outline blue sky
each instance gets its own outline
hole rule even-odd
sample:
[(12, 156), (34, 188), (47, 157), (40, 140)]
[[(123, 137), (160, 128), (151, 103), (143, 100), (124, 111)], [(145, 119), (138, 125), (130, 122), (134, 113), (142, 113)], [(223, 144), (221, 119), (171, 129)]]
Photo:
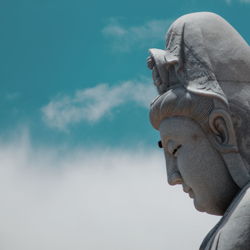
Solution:
[[(153, 98), (155, 94), (151, 85), (150, 74), (145, 65), (145, 60), (148, 54), (148, 48), (153, 47), (163, 48), (165, 32), (172, 21), (184, 14), (197, 11), (213, 11), (223, 16), (238, 29), (245, 39), (249, 41), (248, 22), (249, 4), (245, 1), (153, 1), (136, 2), (132, 1), (76, 1), (55, 0), (45, 1), (29, 0), (15, 1), (2, 1), (0, 12), (1, 23), (0, 27), (1, 37), (0, 79), (1, 83), (1, 133), (6, 134), (19, 127), (27, 127), (31, 133), (33, 142), (40, 144), (94, 144), (98, 143), (122, 146), (135, 145), (141, 142), (149, 146), (157, 139), (157, 134), (152, 130), (148, 121), (147, 101)], [(76, 93), (92, 88), (98, 88), (103, 83), (107, 87), (95, 94), (103, 96), (103, 101), (84, 95), (76, 101)], [(113, 88), (117, 88), (118, 93), (120, 87), (124, 94), (108, 95)], [(130, 82), (132, 85), (122, 90), (124, 82)], [(45, 113), (45, 108), (50, 102), (54, 103)], [(90, 117), (92, 112), (101, 112), (94, 117)], [(137, 92), (137, 96), (130, 99), (132, 92)], [(140, 101), (138, 90), (145, 99)], [(112, 103), (105, 108), (105, 100)], [(145, 92), (139, 87), (145, 84)], [(86, 111), (86, 106), (91, 109)]]
[[(166, 244), (171, 249), (196, 249), (202, 238), (217, 219), (207, 215), (201, 215), (195, 211), (191, 201), (184, 196), (179, 189), (167, 187), (164, 162), (162, 152), (156, 148), (158, 133), (151, 128), (148, 119), (148, 110), (149, 104), (156, 94), (152, 84), (151, 73), (146, 67), (146, 59), (150, 47), (164, 48), (165, 34), (170, 24), (181, 15), (198, 11), (210, 11), (221, 15), (235, 27), (248, 42), (250, 42), (249, 18), (250, 8), (250, 0), (213, 0), (201, 1), (195, 0), (139, 1), (33, 0), (2, 0), (0, 4), (0, 33), (1, 37), (0, 56), (0, 168), (1, 175), (0, 196), (5, 205), (0, 210), (0, 236), (4, 250), (29, 249), (43, 250), (70, 249), (100, 249), (100, 245), (106, 250), (121, 249), (167, 249)], [(175, 243), (177, 235), (186, 240)], [(194, 235), (192, 240), (187, 238), (188, 233)], [(195, 225), (190, 233), (190, 224)], [(182, 223), (182, 230), (177, 226)], [(82, 238), (87, 234), (87, 239)]]

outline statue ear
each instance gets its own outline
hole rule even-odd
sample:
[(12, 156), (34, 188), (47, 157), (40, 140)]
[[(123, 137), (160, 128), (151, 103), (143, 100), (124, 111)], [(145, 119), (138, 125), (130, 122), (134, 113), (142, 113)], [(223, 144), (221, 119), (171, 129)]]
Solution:
[(230, 114), (226, 111), (222, 109), (216, 109), (210, 114), (209, 119), (209, 126), (213, 134), (212, 139), (215, 146), (221, 153), (238, 152), (237, 144), (236, 139), (235, 133), (233, 125)]

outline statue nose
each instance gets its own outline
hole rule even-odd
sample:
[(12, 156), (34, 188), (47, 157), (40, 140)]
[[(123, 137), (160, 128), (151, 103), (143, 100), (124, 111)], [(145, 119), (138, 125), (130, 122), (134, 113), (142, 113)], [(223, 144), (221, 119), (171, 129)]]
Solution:
[(169, 185), (172, 185), (183, 184), (183, 181), (179, 172), (178, 171), (174, 171), (176, 172), (173, 172), (169, 174), (168, 175), (168, 181)]
[(173, 185), (182, 184), (183, 182), (183, 180), (177, 166), (176, 159), (172, 156), (170, 155), (165, 151), (166, 166), (167, 170), (168, 181), (169, 185)]

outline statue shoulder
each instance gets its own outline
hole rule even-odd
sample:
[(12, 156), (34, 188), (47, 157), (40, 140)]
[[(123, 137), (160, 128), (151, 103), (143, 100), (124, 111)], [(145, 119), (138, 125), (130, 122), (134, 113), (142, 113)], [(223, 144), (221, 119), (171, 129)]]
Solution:
[(234, 208), (232, 208), (233, 211), (229, 212), (230, 214), (225, 222), (225, 223), (221, 229), (218, 233), (219, 234), (217, 238), (216, 247), (215, 249), (220, 250), (245, 250), (250, 249), (250, 186), (244, 192), (244, 194), (237, 200), (235, 202)]

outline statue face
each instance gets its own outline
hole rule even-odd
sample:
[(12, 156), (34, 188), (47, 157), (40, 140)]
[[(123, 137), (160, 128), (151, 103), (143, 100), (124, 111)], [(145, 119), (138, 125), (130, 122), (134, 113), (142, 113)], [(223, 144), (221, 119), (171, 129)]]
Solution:
[(237, 186), (232, 179), (220, 154), (215, 150), (198, 123), (187, 117), (170, 117), (162, 121), (159, 128), (161, 139), (165, 154), (168, 177), (168, 181), (170, 185), (182, 184), (184, 192), (188, 193), (191, 198), (193, 198), (195, 208), (199, 211), (217, 215), (223, 215), (226, 209), (239, 190)]

